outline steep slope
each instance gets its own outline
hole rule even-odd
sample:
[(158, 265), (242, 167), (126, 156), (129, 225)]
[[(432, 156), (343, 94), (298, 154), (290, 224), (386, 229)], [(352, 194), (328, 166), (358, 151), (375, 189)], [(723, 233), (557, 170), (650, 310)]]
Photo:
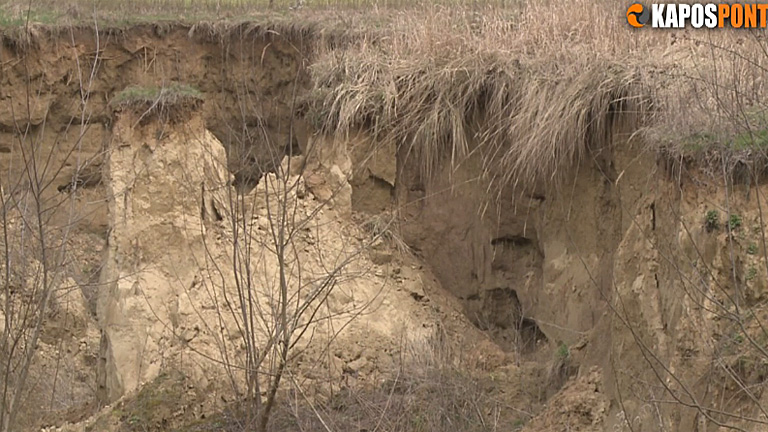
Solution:
[[(349, 389), (386, 390), (386, 409), (396, 393), (404, 406), (418, 406), (419, 399), (462, 393), (397, 385), (406, 365), (427, 363), (432, 369), (466, 371), (474, 385), (489, 377), (498, 417), (527, 430), (715, 430), (719, 423), (734, 422), (748, 430), (765, 422), (765, 302), (764, 179), (756, 175), (747, 185), (711, 176), (693, 161), (671, 162), (612, 120), (620, 107), (608, 92), (584, 118), (574, 165), (559, 167), (558, 180), (498, 184), (505, 173), (475, 150), (483, 119), (436, 118), (434, 125), (457, 126), (444, 136), (461, 136), (465, 154), (414, 156), (366, 119), (342, 135), (308, 127), (298, 102), (312, 84), (303, 70), (312, 53), (310, 35), (244, 24), (220, 33), (202, 26), (145, 26), (123, 31), (74, 28), (70, 32), (37, 35), (36, 43), (25, 45), (6, 39), (1, 49), (0, 162), (3, 184), (25, 184), (24, 149), (37, 148), (53, 168), (43, 173), (43, 197), (64, 203), (51, 219), (61, 226), (72, 226), (71, 255), (42, 337), (30, 393), (49, 392), (53, 420), (35, 418), (43, 403), (24, 412), (31, 425), (72, 422), (68, 430), (155, 430), (207, 419), (241, 396), (248, 345), (235, 299), (252, 287), (263, 326), (252, 345), (267, 346), (281, 277), (290, 281), (292, 299), (312, 298), (318, 315), (299, 323), (308, 329), (288, 367), (293, 397), (305, 390), (306, 402), (340, 413), (365, 399)], [(130, 84), (166, 88), (171, 81), (189, 84), (202, 91), (203, 99), (155, 113), (153, 103), (114, 111), (109, 102)], [(290, 266), (275, 257), (275, 227), (283, 219), (291, 231)], [(147, 409), (168, 402), (176, 409), (150, 416)], [(244, 260), (235, 239), (248, 239), (251, 253)], [(407, 411), (409, 426), (429, 421)], [(49, 368), (65, 370), (47, 385)], [(85, 422), (101, 403), (113, 404)], [(561, 88), (539, 87), (546, 97)], [(322, 299), (311, 296), (330, 285)], [(253, 270), (243, 279), (243, 262)]]
[[(404, 239), (434, 271), (443, 287), (461, 301), (465, 312), (478, 328), (489, 331), (501, 348), (517, 354), (522, 363), (547, 359), (551, 365), (548, 395), (553, 396), (568, 379), (575, 380), (556, 398), (584, 397), (588, 408), (564, 407), (543, 411), (531, 425), (531, 431), (565, 427), (632, 430), (693, 430), (731, 421), (728, 413), (745, 412), (747, 431), (761, 420), (764, 368), (762, 349), (764, 339), (765, 257), (763, 253), (765, 186), (728, 184), (697, 169), (697, 162), (668, 165), (641, 141), (626, 142), (628, 134), (618, 130), (610, 147), (590, 149), (587, 158), (569, 170), (562, 184), (506, 190), (498, 196), (486, 194), (492, 186), (479, 175), (481, 161), (468, 158), (458, 169), (448, 166), (429, 183), (419, 181), (417, 164), (405, 169), (389, 196), (375, 203), (358, 201), (360, 210), (371, 211), (386, 205), (399, 207)], [(588, 382), (600, 396), (568, 396)], [(583, 423), (568, 409), (591, 411), (587, 423)], [(374, 177), (373, 170), (364, 168), (361, 175)], [(657, 401), (669, 396), (675, 402), (664, 404)]]

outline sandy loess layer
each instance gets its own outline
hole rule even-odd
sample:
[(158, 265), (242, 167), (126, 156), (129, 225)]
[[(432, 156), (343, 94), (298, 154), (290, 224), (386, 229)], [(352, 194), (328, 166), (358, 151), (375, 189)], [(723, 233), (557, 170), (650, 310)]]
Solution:
[[(765, 185), (724, 187), (691, 164), (683, 177), (640, 143), (627, 141), (631, 131), (613, 130), (609, 146), (590, 149), (582, 162), (566, 171), (564, 184), (529, 185), (490, 194), (480, 161), (470, 156), (459, 165), (437, 169), (432, 179), (421, 179), (419, 165), (363, 130), (344, 138), (315, 134), (303, 121), (297, 100), (312, 89), (306, 70), (316, 46), (311, 37), (244, 25), (214, 33), (209, 26), (146, 26), (122, 30), (62, 29), (52, 33), (41, 30), (28, 44), (5, 38), (0, 53), (0, 178), (3, 185), (24, 185), (31, 147), (36, 161), (45, 161), (42, 196), (66, 210), (50, 212), (50, 226), (67, 228), (68, 260), (41, 335), (39, 352), (31, 371), (30, 394), (49, 394), (41, 404), (30, 399), (21, 417), (30, 429), (69, 422), (64, 430), (157, 430), (202, 421), (228, 408), (242, 382), (243, 336), (232, 301), (238, 297), (238, 227), (245, 227), (254, 250), (248, 258), (260, 309), (268, 311), (282, 275), (274, 254), (274, 228), (282, 207), (292, 218), (282, 219), (293, 233), (287, 276), (295, 299), (307, 298), (315, 282), (333, 279), (335, 288), (317, 304), (321, 306), (289, 367), (293, 389), (303, 389), (309, 399), (346, 418), (360, 400), (374, 401), (383, 388), (387, 409), (400, 406), (408, 415), (408, 425), (436, 424), (404, 408), (472, 392), (430, 388), (436, 370), (463, 371), (444, 382), (482, 384), (495, 402), (476, 410), (520, 430), (688, 430), (716, 426), (717, 412), (738, 412), (759, 419), (766, 371), (759, 346), (765, 299), (763, 224)], [(203, 93), (203, 102), (180, 108), (170, 118), (108, 104), (129, 85), (158, 86), (174, 82), (191, 85)], [(687, 404), (694, 399), (703, 409), (656, 403), (671, 391)], [(412, 387), (395, 385), (405, 376), (415, 376)]]

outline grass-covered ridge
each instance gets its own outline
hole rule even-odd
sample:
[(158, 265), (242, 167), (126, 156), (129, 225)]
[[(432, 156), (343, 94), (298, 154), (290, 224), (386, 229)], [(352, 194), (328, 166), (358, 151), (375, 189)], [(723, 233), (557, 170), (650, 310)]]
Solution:
[[(763, 36), (736, 31), (711, 32), (691, 30), (672, 32), (630, 28), (625, 19), (626, 5), (606, 0), (577, 0), (566, 4), (552, 0), (445, 0), (425, 2), (354, 0), (305, 0), (298, 9), (296, 0), (228, 0), (224, 1), (144, 0), (131, 3), (75, 0), (66, 3), (36, 0), (26, 4), (10, 2), (0, 8), (0, 25), (38, 20), (51, 25), (84, 24), (115, 25), (170, 20), (188, 25), (190, 38), (205, 34), (216, 41), (228, 32), (242, 38), (263, 35), (320, 43), (304, 43), (315, 83), (303, 106), (310, 120), (325, 133), (343, 135), (354, 129), (365, 128), (382, 140), (394, 142), (419, 161), (426, 178), (446, 161), (458, 166), (468, 154), (481, 154), (488, 176), (514, 184), (554, 179), (568, 167), (614, 140), (612, 135), (619, 131), (645, 137), (645, 143), (670, 156), (706, 154), (715, 151), (737, 151), (752, 158), (766, 146), (768, 125), (753, 120), (750, 113), (765, 112), (765, 88), (768, 53)], [(342, 35), (344, 43), (326, 42), (334, 36)]]
[(342, 58), (316, 66), (317, 89), (310, 117), (322, 131), (344, 134), (356, 128), (368, 128), (381, 140), (393, 140), (421, 162), (424, 177), (429, 178), (446, 159), (457, 165), (472, 152), (481, 152), (488, 166), (497, 164), (507, 181), (547, 180), (556, 176), (559, 168), (579, 158), (589, 145), (604, 146), (611, 138), (611, 131), (621, 122), (628, 122), (637, 128), (648, 108), (649, 96), (643, 91), (637, 67), (614, 63), (607, 59), (572, 64), (566, 69), (551, 69), (546, 65), (512, 59), (498, 54), (478, 52), (457, 58), (426, 59), (409, 63), (390, 63), (386, 57), (373, 57), (367, 60)]
[[(324, 132), (344, 135), (355, 129), (368, 129), (380, 140), (392, 141), (420, 162), (423, 177), (429, 178), (446, 162), (458, 167), (469, 154), (481, 155), (487, 175), (503, 184), (514, 184), (553, 180), (567, 167), (586, 155), (588, 148), (602, 148), (610, 143), (614, 132), (621, 129), (638, 130), (652, 113), (653, 89), (647, 86), (646, 65), (629, 55), (609, 52), (612, 48), (587, 39), (564, 40), (560, 32), (581, 23), (571, 17), (558, 18), (552, 23), (540, 21), (542, 14), (530, 4), (522, 16), (509, 9), (498, 9), (479, 14), (472, 11), (437, 10), (430, 17), (402, 16), (393, 24), (390, 36), (379, 43), (361, 43), (356, 48), (328, 53), (312, 66), (315, 88), (309, 104), (309, 118)], [(587, 28), (577, 30), (583, 34), (593, 30)]]
[(640, 32), (629, 27), (624, 17), (626, 5), (613, 2), (579, 0), (567, 3), (546, 1), (526, 1), (523, 8), (496, 8), (479, 12), (470, 8), (436, 9), (429, 17), (403, 14), (389, 24), (387, 37), (374, 43), (364, 40), (353, 49), (330, 51), (312, 66), (316, 86), (309, 104), (310, 119), (326, 133), (345, 134), (359, 128), (368, 129), (381, 140), (392, 140), (420, 162), (424, 176), (429, 178), (442, 163), (458, 166), (467, 155), (482, 155), (484, 174), (505, 184), (517, 185), (558, 179), (559, 174), (608, 145), (637, 138), (652, 150), (670, 157), (683, 156), (691, 137), (712, 137), (714, 142), (699, 146), (697, 156), (719, 151), (738, 152), (744, 158), (763, 164), (768, 125), (757, 113), (767, 112), (764, 82), (768, 82), (768, 42), (762, 36), (735, 31), (712, 32), (689, 30), (674, 33), (644, 29)]
[(413, 0), (134, 0), (130, 1), (110, 0), (9, 0), (0, 3), (0, 29), (33, 25), (62, 26), (79, 25), (122, 26), (146, 23), (173, 22), (192, 24), (203, 21), (214, 22), (253, 22), (264, 23), (268, 20), (303, 25), (304, 21), (317, 22), (332, 26), (338, 23), (340, 12), (344, 13), (345, 27), (350, 19), (356, 20), (363, 19), (373, 11), (397, 11), (435, 7), (460, 7), (471, 6), (477, 8), (520, 7), (525, 0), (431, 0), (427, 1)]
[(110, 104), (114, 110), (123, 111), (127, 110), (132, 111), (144, 118), (154, 115), (158, 115), (164, 118), (173, 118), (201, 105), (204, 100), (203, 94), (198, 90), (186, 84), (172, 83), (164, 86), (130, 86), (120, 92), (111, 100)]

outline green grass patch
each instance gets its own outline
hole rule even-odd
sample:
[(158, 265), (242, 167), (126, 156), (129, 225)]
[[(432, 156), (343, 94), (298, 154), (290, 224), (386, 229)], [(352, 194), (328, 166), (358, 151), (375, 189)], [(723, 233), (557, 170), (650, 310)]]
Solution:
[(125, 106), (161, 104), (166, 106), (176, 104), (203, 100), (203, 94), (195, 88), (184, 84), (174, 83), (167, 86), (153, 86), (149, 87), (133, 86), (127, 88), (117, 94), (110, 103), (114, 107)]
[(713, 123), (701, 126), (706, 130), (701, 130), (675, 140), (682, 152), (688, 154), (711, 150), (727, 150), (738, 151), (768, 148), (768, 111), (760, 107), (751, 107), (745, 109), (743, 116), (736, 120), (729, 121), (724, 124)]
[(737, 229), (741, 227), (742, 225), (742, 218), (740, 215), (736, 214), (732, 214), (729, 219), (728, 224), (729, 229), (732, 231)]
[(0, 28), (6, 28), (23, 27), (27, 22), (32, 23), (37, 23), (49, 25), (56, 24), (60, 16), (61, 15), (52, 10), (37, 10), (35, 9), (15, 14), (8, 10), (0, 7)]
[(757, 275), (757, 269), (753, 266), (749, 268), (745, 277), (746, 282), (747, 281), (750, 281), (754, 279)]
[(680, 146), (685, 153), (692, 153), (699, 152), (710, 148), (718, 143), (719, 139), (713, 134), (705, 132), (699, 132), (683, 138), (680, 143)]
[(157, 87), (153, 86), (149, 87), (131, 86), (118, 93), (113, 99), (110, 104), (115, 111), (125, 111), (132, 112), (139, 117), (139, 121), (143, 123), (152, 118), (159, 118), (162, 122), (169, 121), (173, 123), (188, 118), (189, 114), (203, 103), (203, 94), (193, 87), (182, 84), (171, 84), (167, 86)]
[(116, 432), (136, 432), (168, 430), (173, 431), (178, 429), (174, 426), (188, 422), (188, 418), (184, 414), (184, 408), (195, 405), (201, 401), (200, 394), (190, 390), (186, 376), (179, 372), (169, 371), (161, 374), (155, 379), (145, 385), (135, 394), (130, 395), (119, 402), (110, 411), (98, 415), (93, 423), (85, 428), (86, 432), (99, 432), (105, 430), (112, 430)]
[(758, 149), (763, 149), (768, 147), (768, 129), (759, 129), (761, 130), (752, 131), (735, 136), (732, 141), (730, 147), (735, 150)]
[(705, 216), (705, 225), (706, 229), (710, 232), (718, 229), (720, 224), (719, 217), (719, 212), (716, 210), (708, 210)]
[(681, 139), (680, 143), (680, 147), (684, 153), (690, 154), (715, 149), (724, 149), (737, 151), (755, 149), (764, 149), (768, 148), (768, 128), (761, 128), (730, 136), (723, 136), (719, 137), (714, 134), (705, 132), (696, 133)]

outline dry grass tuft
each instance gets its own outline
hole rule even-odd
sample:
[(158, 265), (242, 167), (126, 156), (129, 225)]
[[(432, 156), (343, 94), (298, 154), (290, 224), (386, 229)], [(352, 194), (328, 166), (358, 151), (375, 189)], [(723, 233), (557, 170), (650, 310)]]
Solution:
[(399, 222), (396, 216), (389, 212), (383, 212), (371, 216), (361, 223), (361, 227), (366, 232), (374, 239), (379, 240), (398, 251), (402, 255), (410, 253), (410, 248), (402, 237), (400, 230)]
[[(467, 7), (434, 8), (425, 14), (396, 14), (388, 17), (386, 37), (361, 38), (354, 48), (326, 51), (312, 68), (315, 84), (308, 116), (325, 133), (343, 135), (363, 127), (379, 140), (393, 142), (421, 166), (422, 176), (428, 179), (447, 164), (454, 169), (470, 155), (481, 156), (485, 176), (504, 186), (556, 181), (580, 160), (616, 141), (615, 133), (643, 137), (646, 144), (666, 158), (679, 158), (689, 153), (712, 160), (713, 151), (726, 161), (728, 171), (746, 163), (764, 167), (768, 158), (764, 149), (768, 128), (765, 86), (768, 63), (765, 37), (755, 33), (690, 31), (669, 32), (631, 29), (623, 19), (626, 5), (608, 1), (589, 2), (585, 0), (566, 3), (546, 1), (522, 2), (516, 7), (480, 10)], [(708, 145), (700, 145), (701, 137), (707, 137)]]
[(588, 147), (608, 146), (618, 122), (637, 128), (650, 112), (651, 91), (645, 86), (642, 67), (629, 56), (615, 56), (587, 51), (578, 41), (568, 44), (556, 37), (548, 38), (523, 10), (494, 10), (481, 14), (463, 8), (437, 9), (428, 17), (399, 17), (389, 38), (382, 41), (362, 40), (355, 50), (329, 51), (313, 67), (316, 89), (313, 95), (310, 117), (323, 132), (344, 135), (359, 128), (370, 130), (378, 140), (394, 141), (408, 156), (417, 159), (424, 179), (429, 179), (447, 162), (455, 168), (472, 153), (481, 155), (485, 168), (484, 174), (507, 184), (555, 180), (562, 167), (569, 166), (582, 157)]
[[(626, 4), (605, 0), (576, 0), (565, 4), (553, 0), (445, 1), (433, 2), (307, 1), (305, 7), (295, 9), (293, 0), (277, 1), (274, 8), (266, 8), (267, 1), (191, 2), (184, 0), (144, 0), (128, 7), (117, 1), (95, 7), (87, 0), (72, 0), (68, 3), (34, 0), (30, 4), (13, 1), (0, 7), (0, 26), (9, 45), (29, 47), (54, 25), (109, 24), (107, 31), (139, 23), (188, 22), (190, 38), (224, 42), (232, 38), (285, 37), (313, 64), (314, 87), (306, 105), (306, 115), (325, 133), (343, 135), (363, 127), (379, 140), (394, 143), (421, 166), (422, 176), (427, 180), (447, 164), (456, 169), (470, 154), (484, 161), (484, 175), (500, 185), (555, 181), (579, 160), (610, 144), (616, 131), (637, 132), (666, 158), (700, 157), (714, 152), (730, 167), (748, 162), (763, 167), (768, 159), (762, 144), (766, 129), (765, 85), (768, 57), (764, 35), (734, 31), (659, 31), (629, 28), (625, 20)], [(14, 25), (23, 25), (26, 21), (50, 25), (10, 29)]]
[(501, 150), (505, 181), (513, 183), (554, 180), (561, 168), (570, 166), (583, 158), (587, 149), (597, 150), (609, 147), (613, 140), (613, 135), (619, 128), (638, 129), (648, 114), (651, 98), (642, 81), (642, 75), (638, 68), (625, 63), (604, 59), (584, 60), (579, 59), (564, 68), (553, 72), (536, 70), (527, 72), (520, 104), (515, 112), (497, 114), (494, 122), (500, 126), (491, 132)]

